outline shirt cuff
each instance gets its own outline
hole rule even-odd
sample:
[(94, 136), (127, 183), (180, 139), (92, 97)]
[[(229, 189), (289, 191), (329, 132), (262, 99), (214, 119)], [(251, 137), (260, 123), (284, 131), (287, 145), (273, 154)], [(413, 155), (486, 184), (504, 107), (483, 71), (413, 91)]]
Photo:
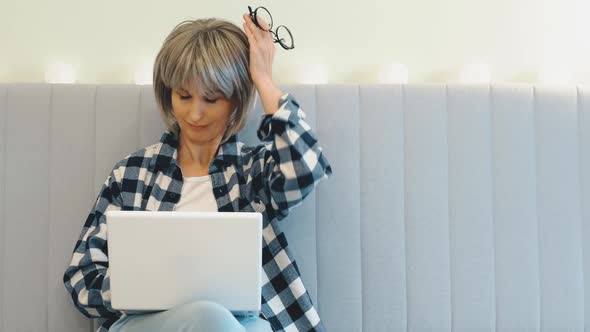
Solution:
[(272, 136), (273, 130), (275, 134), (282, 134), (284, 131), (287, 123), (293, 126), (298, 125), (300, 120), (305, 119), (306, 115), (295, 98), (289, 93), (285, 93), (279, 100), (279, 108), (274, 114), (263, 114), (261, 123), (257, 132), (258, 138), (262, 141), (271, 141), (273, 137)]

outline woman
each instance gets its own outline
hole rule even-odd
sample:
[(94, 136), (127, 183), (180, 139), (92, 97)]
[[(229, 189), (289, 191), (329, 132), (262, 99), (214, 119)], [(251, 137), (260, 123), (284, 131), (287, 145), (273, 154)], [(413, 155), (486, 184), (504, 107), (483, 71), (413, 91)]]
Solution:
[[(313, 190), (318, 182), (332, 173), (331, 167), (308, 124), (303, 121), (305, 114), (291, 94), (283, 94), (272, 81), (272, 64), (275, 48), (270, 32), (257, 28), (248, 14), (244, 14), (244, 31), (232, 23), (218, 19), (185, 21), (175, 27), (165, 41), (155, 61), (153, 83), (156, 100), (168, 129), (157, 143), (134, 152), (115, 165), (104, 183), (74, 248), (72, 259), (63, 276), (63, 281), (77, 309), (87, 317), (104, 319), (98, 331), (229, 331), (325, 331), (324, 327), (300, 278), (300, 274), (278, 223)], [(105, 212), (118, 210), (253, 212), (263, 213), (263, 259), (261, 315), (248, 319), (235, 317), (222, 305), (208, 301), (195, 301), (164, 311), (148, 313), (115, 310), (111, 306)], [(255, 88), (258, 92), (265, 111), (257, 134), (261, 140), (268, 143), (252, 147), (238, 141), (236, 135), (244, 126), (255, 97)]]

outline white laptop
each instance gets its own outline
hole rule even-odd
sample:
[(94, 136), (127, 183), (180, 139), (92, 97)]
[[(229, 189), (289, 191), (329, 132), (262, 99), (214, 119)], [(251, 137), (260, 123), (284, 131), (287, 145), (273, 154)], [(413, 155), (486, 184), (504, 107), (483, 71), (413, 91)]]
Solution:
[(109, 259), (111, 302), (114, 309), (120, 310), (161, 311), (196, 300), (210, 300), (221, 304), (237, 316), (259, 316), (261, 304), (262, 237), (262, 214), (257, 212), (200, 212), (178, 211), (119, 211), (106, 211), (108, 253)]

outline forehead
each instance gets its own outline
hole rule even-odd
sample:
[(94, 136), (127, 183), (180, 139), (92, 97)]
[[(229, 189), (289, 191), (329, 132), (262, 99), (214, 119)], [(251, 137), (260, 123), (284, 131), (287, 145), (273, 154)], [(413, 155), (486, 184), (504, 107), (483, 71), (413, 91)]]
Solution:
[[(185, 82), (178, 87), (178, 89), (184, 91), (189, 92), (191, 93), (196, 91), (200, 94), (204, 94), (205, 92), (205, 87), (199, 82), (195, 81), (191, 81), (189, 82)], [(222, 92), (218, 89), (214, 89), (214, 91), (210, 93), (215, 94), (219, 94)]]
[(179, 89), (181, 89), (187, 91), (201, 90), (201, 84), (198, 83), (200, 82), (193, 81), (189, 81), (180, 84)]

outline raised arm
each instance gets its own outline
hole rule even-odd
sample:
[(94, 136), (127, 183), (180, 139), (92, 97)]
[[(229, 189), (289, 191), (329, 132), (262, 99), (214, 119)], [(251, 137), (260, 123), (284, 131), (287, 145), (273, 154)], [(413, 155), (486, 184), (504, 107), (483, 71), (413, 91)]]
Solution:
[(271, 114), (264, 114), (257, 133), (259, 139), (264, 142), (270, 142), (258, 147), (255, 153), (252, 173), (257, 194), (264, 202), (267, 207), (271, 207), (278, 220), (285, 218), (293, 207), (300, 205), (303, 200), (315, 187), (321, 179), (328, 178), (332, 173), (332, 169), (322, 150), (316, 135), (304, 120), (306, 115), (292, 95), (288, 93), (282, 96), (279, 100), (278, 110)]

